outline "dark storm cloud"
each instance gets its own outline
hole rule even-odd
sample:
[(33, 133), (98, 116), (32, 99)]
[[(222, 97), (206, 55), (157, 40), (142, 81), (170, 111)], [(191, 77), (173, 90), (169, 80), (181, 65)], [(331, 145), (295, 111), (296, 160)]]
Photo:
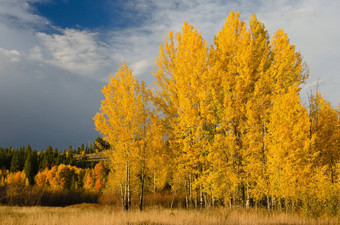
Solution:
[(99, 106), (101, 95), (102, 82), (87, 78), (84, 78), (61, 69), (48, 65), (38, 65), (33, 61), (27, 61), (23, 63), (14, 62), (12, 66), (5, 71), (0, 70), (2, 82), (0, 84), (0, 103), (2, 106), (0, 112), (0, 146), (7, 146), (11, 145), (17, 147), (28, 144), (39, 149), (50, 145), (61, 148), (64, 148), (69, 145), (77, 146), (83, 143), (92, 143), (98, 134), (94, 129), (92, 119)]

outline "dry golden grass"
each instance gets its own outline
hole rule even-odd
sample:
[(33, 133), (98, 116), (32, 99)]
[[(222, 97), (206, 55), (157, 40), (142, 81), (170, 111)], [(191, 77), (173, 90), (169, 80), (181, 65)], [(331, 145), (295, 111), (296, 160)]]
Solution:
[(53, 224), (62, 225), (112, 225), (116, 224), (133, 225), (169, 225), (190, 224), (201, 225), (238, 224), (289, 225), (287, 224), (302, 225), (333, 224), (339, 224), (339, 218), (320, 218), (316, 219), (295, 215), (280, 213), (282, 214), (272, 214), (270, 215), (265, 212), (257, 212), (241, 210), (218, 209), (201, 211), (197, 210), (188, 211), (184, 210), (175, 210), (171, 211), (167, 209), (149, 209), (144, 212), (134, 211), (126, 212), (107, 206), (102, 206), (94, 204), (83, 204), (81, 205), (71, 206), (62, 208), (54, 207), (20, 207), (0, 206), (0, 225), (55, 225)]

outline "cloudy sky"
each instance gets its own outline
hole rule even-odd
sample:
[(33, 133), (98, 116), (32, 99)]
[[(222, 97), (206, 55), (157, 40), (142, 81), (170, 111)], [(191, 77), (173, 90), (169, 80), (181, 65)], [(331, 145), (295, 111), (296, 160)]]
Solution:
[(39, 150), (49, 145), (63, 149), (70, 145), (75, 147), (83, 143), (92, 143), (99, 134), (95, 131), (92, 118), (97, 111), (103, 97), (100, 91), (107, 80), (110, 72), (115, 72), (124, 59), (133, 68), (134, 74), (151, 85), (153, 79), (151, 73), (155, 58), (158, 54), (159, 47), (170, 30), (179, 31), (184, 21), (191, 23), (200, 31), (210, 45), (214, 36), (222, 27), (225, 20), (230, 11), (240, 11), (242, 19), (247, 21), (251, 13), (255, 13), (259, 20), (263, 21), (271, 35), (280, 27), (287, 32), (291, 41), (302, 54), (310, 69), (310, 76), (307, 86), (312, 87), (319, 81), (320, 89), (326, 98), (335, 106), (340, 102), (340, 74), (339, 70), (340, 56), (340, 13), (340, 0), (318, 0), (228, 0), (224, 1), (194, 0), (181, 1), (177, 0), (28, 0), (0, 0), (0, 146), (5, 147), (11, 146), (18, 147), (28, 144)]

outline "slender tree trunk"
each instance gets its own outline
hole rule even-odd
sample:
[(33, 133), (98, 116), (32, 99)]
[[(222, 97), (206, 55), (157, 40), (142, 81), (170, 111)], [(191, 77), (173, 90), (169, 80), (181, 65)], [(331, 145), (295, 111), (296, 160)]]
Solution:
[(190, 203), (192, 203), (192, 187), (191, 182), (192, 184), (191, 180), (191, 176), (189, 173), (189, 206), (190, 208)]
[(126, 164), (126, 177), (125, 184), (124, 199), (124, 208), (127, 212), (129, 210), (128, 203), (128, 181), (129, 183), (128, 178), (128, 161)]
[(270, 200), (269, 195), (266, 195), (267, 205), (267, 209), (269, 213), (270, 211)]
[(120, 181), (121, 195), (122, 202), (122, 206), (124, 209), (124, 205), (125, 199), (124, 198), (125, 194), (124, 196), (123, 185), (121, 181)]
[(172, 211), (173, 206), (176, 195), (177, 191), (177, 189), (175, 189), (175, 190), (171, 204), (170, 210)]
[(233, 191), (232, 202), (232, 206), (235, 207), (236, 201), (236, 194), (234, 189)]
[(157, 189), (156, 180), (156, 175), (155, 170), (154, 168), (154, 173), (152, 174), (154, 174), (153, 178), (154, 186), (154, 194), (155, 194)]
[(144, 192), (143, 194), (144, 188), (144, 159), (142, 163), (142, 167), (141, 182), (141, 186), (140, 197), (139, 208), (141, 212), (143, 209), (143, 199), (144, 195), (143, 197)]
[(245, 208), (246, 208), (246, 188), (243, 181), (241, 183), (241, 187), (242, 201), (242, 207)]
[(144, 175), (142, 179), (143, 180), (141, 186), (141, 190), (140, 197), (139, 208), (141, 212), (143, 209), (143, 201), (144, 195), (143, 197), (144, 182)]
[(263, 136), (262, 147), (262, 151), (264, 164), (266, 167), (267, 162), (266, 149), (266, 145), (264, 140), (266, 136), (266, 131), (265, 122), (263, 122)]
[(126, 168), (126, 177), (125, 192), (125, 196), (124, 207), (127, 212), (130, 208), (131, 204), (131, 200), (130, 197), (131, 199), (130, 188), (130, 174), (129, 161), (127, 161)]
[(128, 206), (128, 210), (130, 210), (131, 206), (131, 198), (130, 183), (130, 165), (128, 168), (128, 195), (127, 193), (128, 200), (127, 198), (128, 204), (127, 203)]
[(203, 194), (204, 206), (205, 208), (209, 208), (210, 207), (210, 203), (206, 202), (208, 201), (207, 197), (207, 193), (205, 191)]
[(215, 205), (214, 199), (214, 195), (212, 191), (211, 194), (212, 192), (211, 197), (211, 204), (213, 208)]
[(189, 201), (188, 196), (188, 192), (189, 192), (188, 188), (189, 190), (188, 185), (188, 180), (185, 184), (185, 188), (186, 200), (186, 207), (187, 211), (189, 208), (188, 199)]
[(200, 208), (202, 211), (203, 207), (203, 196), (202, 189), (202, 185), (200, 184), (199, 192), (199, 196)]
[(282, 205), (281, 198), (278, 198), (278, 209), (280, 213), (282, 210)]
[(249, 207), (249, 202), (250, 204), (249, 200), (250, 202), (249, 194), (249, 190), (248, 183), (247, 181), (246, 192), (246, 209), (250, 208)]

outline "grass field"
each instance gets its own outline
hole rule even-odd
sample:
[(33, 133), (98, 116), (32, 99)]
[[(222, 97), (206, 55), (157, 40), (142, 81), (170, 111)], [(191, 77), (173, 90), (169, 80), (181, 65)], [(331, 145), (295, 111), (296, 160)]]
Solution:
[(68, 225), (109, 225), (113, 224), (136, 225), (165, 225), (194, 224), (199, 225), (238, 224), (289, 225), (287, 224), (302, 225), (331, 224), (339, 224), (339, 218), (320, 218), (316, 219), (295, 215), (280, 213), (282, 214), (269, 214), (264, 211), (259, 212), (240, 210), (219, 209), (198, 211), (200, 210), (189, 211), (183, 210), (175, 210), (171, 211), (167, 209), (148, 209), (143, 212), (136, 211), (126, 212), (119, 209), (108, 206), (103, 206), (95, 204), (82, 204), (66, 207), (20, 207), (0, 206), (0, 225), (59, 225), (63, 224)]

